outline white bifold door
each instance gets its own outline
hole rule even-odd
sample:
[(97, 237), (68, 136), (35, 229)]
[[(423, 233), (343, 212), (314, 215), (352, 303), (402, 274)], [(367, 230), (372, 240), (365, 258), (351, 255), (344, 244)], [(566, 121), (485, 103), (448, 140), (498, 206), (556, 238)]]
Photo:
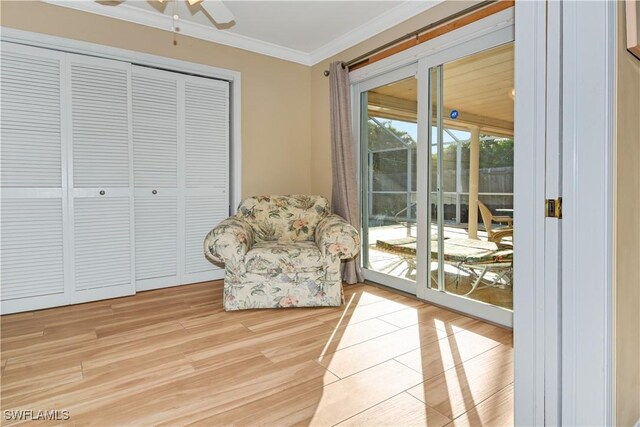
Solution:
[(0, 269), (2, 312), (17, 311), (67, 303), (70, 266), (65, 262), (68, 258), (69, 242), (65, 233), (67, 217), (67, 163), (63, 104), (65, 55), (59, 52), (2, 43), (1, 68), (1, 125), (0, 162), (1, 182), (0, 223)]
[(210, 229), (229, 215), (229, 107), (228, 82), (183, 76), (184, 110), (180, 120), (184, 123), (184, 140), (182, 155), (184, 159), (184, 176), (181, 201), (184, 207), (184, 241), (181, 249), (184, 253), (185, 260), (182, 281), (186, 284), (223, 277), (223, 272), (218, 268), (213, 266), (203, 255), (203, 238)]
[(144, 290), (221, 278), (224, 272), (204, 259), (203, 238), (209, 230), (229, 214), (229, 82), (134, 66), (125, 62), (72, 54), (3, 42), (1, 65), (1, 138), (0, 294), (2, 314), (127, 295)]
[(143, 67), (134, 66), (132, 79), (135, 210), (136, 286), (138, 291), (220, 278), (223, 272), (203, 257), (203, 238), (210, 229), (229, 215), (229, 101), (228, 82), (191, 76)]
[(135, 247), (136, 265), (135, 276), (137, 289), (142, 290), (179, 284), (179, 242), (178, 177), (178, 82), (176, 74), (134, 66), (132, 79), (133, 117), (133, 143), (135, 202)]
[(135, 290), (133, 278), (134, 267), (133, 248), (133, 198), (130, 90), (131, 65), (127, 63), (69, 54), (67, 68), (68, 88), (70, 97), (69, 126), (70, 151), (69, 174), (71, 226), (73, 281), (71, 302), (79, 302), (132, 294)]

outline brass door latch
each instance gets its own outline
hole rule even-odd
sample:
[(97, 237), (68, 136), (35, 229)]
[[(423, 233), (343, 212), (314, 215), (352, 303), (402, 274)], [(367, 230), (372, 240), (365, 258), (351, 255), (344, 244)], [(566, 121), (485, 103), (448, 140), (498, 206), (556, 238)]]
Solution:
[(546, 199), (545, 204), (545, 209), (546, 217), (561, 219), (562, 217), (562, 197), (555, 199)]

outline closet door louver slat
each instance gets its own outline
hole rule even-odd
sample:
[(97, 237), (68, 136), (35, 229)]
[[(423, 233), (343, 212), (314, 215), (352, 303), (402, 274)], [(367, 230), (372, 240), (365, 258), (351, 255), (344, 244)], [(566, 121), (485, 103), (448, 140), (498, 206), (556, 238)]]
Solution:
[(215, 225), (225, 219), (228, 215), (227, 199), (225, 194), (212, 195), (212, 194), (203, 196), (191, 195), (186, 198), (185, 215), (186, 262), (185, 269), (186, 275), (201, 276), (205, 273), (218, 270), (219, 269), (203, 257), (203, 229), (205, 234)]
[(179, 285), (178, 274), (178, 252), (177, 233), (178, 213), (177, 198), (175, 194), (167, 196), (150, 197), (144, 196), (136, 196), (135, 203), (136, 258), (136, 278), (138, 290), (160, 287), (165, 283), (169, 285)]
[(177, 82), (174, 73), (164, 72), (135, 66), (132, 78), (134, 176), (136, 188), (176, 188), (178, 163), (177, 153), (178, 140), (177, 113)]
[(0, 213), (2, 220), (0, 263), (2, 267), (2, 302), (20, 298), (26, 298), (49, 295), (64, 295), (63, 207), (61, 198), (3, 198)]
[[(28, 49), (16, 51), (14, 46), (3, 43), (0, 64), (2, 74), (1, 95), (1, 117), (2, 121), (1, 134), (1, 179), (2, 187), (41, 188), (62, 188), (62, 164), (61, 69), (62, 59), (61, 55), (50, 55), (49, 51), (38, 49)], [(47, 82), (46, 86), (38, 83)]]
[(229, 169), (229, 139), (228, 82), (213, 81), (206, 86), (207, 81), (200, 82), (187, 80), (185, 84), (185, 135), (186, 187), (190, 189), (201, 188), (212, 188), (223, 190), (228, 189)]
[(74, 200), (74, 238), (75, 260), (75, 290), (79, 291), (118, 286), (126, 286), (131, 284), (131, 247), (130, 236), (131, 232), (129, 223), (131, 206), (129, 197), (112, 197), (103, 199), (97, 198), (82, 198)]
[[(85, 59), (75, 55), (70, 67), (73, 153), (73, 184), (75, 188), (88, 188), (107, 187), (128, 188), (130, 184), (130, 175), (129, 152), (130, 148), (129, 93), (128, 88), (130, 71), (126, 68), (114, 68), (115, 64), (95, 63), (84, 63)], [(95, 78), (97, 74), (104, 75), (104, 79)]]

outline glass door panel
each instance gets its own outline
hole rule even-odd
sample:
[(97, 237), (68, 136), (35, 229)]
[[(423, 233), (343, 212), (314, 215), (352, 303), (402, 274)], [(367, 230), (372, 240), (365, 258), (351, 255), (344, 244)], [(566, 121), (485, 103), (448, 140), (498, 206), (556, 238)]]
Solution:
[(431, 158), (429, 164), (429, 218), (431, 261), (429, 265), (430, 289), (507, 309), (512, 309), (513, 219), (513, 103), (515, 94), (513, 84), (513, 43), (509, 43), (429, 69), (429, 113)]
[(414, 76), (361, 92), (360, 138), (361, 142), (363, 233), (363, 265), (366, 271), (383, 275), (384, 283), (415, 294), (417, 229), (416, 225), (417, 105), (417, 82)]

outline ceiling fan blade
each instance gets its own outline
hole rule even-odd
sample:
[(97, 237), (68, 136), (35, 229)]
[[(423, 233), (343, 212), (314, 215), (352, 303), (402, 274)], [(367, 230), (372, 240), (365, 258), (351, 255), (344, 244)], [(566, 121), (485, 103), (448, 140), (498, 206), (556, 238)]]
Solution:
[(202, 0), (201, 7), (219, 24), (224, 24), (229, 23), (235, 20), (235, 18), (231, 11), (227, 8), (221, 0)]

